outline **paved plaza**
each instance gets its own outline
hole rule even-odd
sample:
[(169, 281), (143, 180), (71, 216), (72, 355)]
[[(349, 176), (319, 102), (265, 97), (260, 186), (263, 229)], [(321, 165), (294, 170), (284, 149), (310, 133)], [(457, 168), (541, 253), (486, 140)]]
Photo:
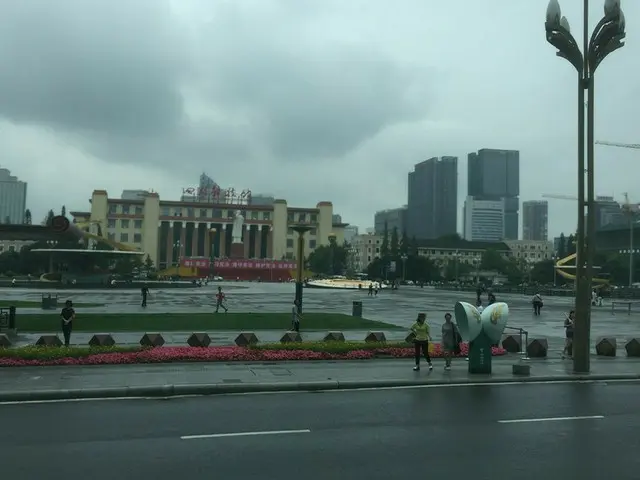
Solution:
[[(106, 304), (102, 307), (77, 309), (80, 318), (83, 313), (141, 313), (212, 312), (216, 287), (220, 285), (226, 293), (229, 307), (231, 312), (288, 312), (291, 308), (294, 291), (294, 284), (249, 283), (224, 282), (193, 289), (166, 289), (152, 290), (147, 309), (140, 308), (140, 292), (136, 290), (66, 290), (58, 293), (60, 302), (70, 299), (76, 302)], [(457, 300), (475, 302), (474, 293), (437, 290), (429, 287), (424, 288), (405, 286), (396, 291), (384, 290), (375, 297), (368, 297), (366, 291), (314, 289), (304, 289), (304, 311), (350, 314), (353, 301), (363, 301), (363, 317), (407, 327), (414, 321), (418, 312), (427, 312), (431, 327), (438, 332), (445, 313), (452, 310)], [(510, 307), (509, 327), (526, 329), (531, 337), (548, 337), (552, 351), (561, 349), (564, 334), (563, 323), (565, 313), (571, 309), (573, 299), (566, 297), (547, 297), (541, 317), (533, 317), (529, 297), (515, 294), (498, 295), (498, 301), (505, 301)], [(629, 316), (625, 304), (613, 314), (609, 302), (602, 307), (594, 307), (592, 317), (592, 337), (613, 336), (621, 342), (633, 337), (640, 337), (640, 313), (632, 312)], [(0, 289), (0, 298), (7, 299), (40, 301), (42, 294), (57, 293), (28, 289)], [(221, 332), (215, 330), (215, 316), (212, 315), (211, 334), (214, 345), (230, 345), (235, 337), (236, 332)], [(133, 332), (114, 334), (117, 343), (132, 344), (139, 342), (140, 334)], [(167, 334), (167, 344), (184, 344), (189, 332), (174, 332)], [(262, 341), (278, 341), (282, 331), (263, 331), (258, 334)], [(303, 337), (309, 340), (321, 339), (323, 332), (305, 332), (302, 323)], [(46, 312), (36, 308), (19, 308), (18, 313), (46, 313), (57, 315), (57, 311)], [(389, 340), (404, 339), (405, 331), (386, 331)], [(366, 331), (347, 332), (347, 339), (362, 340)], [(73, 341), (86, 344), (91, 335), (76, 333)], [(23, 335), (20, 343), (31, 343), (35, 335)]]

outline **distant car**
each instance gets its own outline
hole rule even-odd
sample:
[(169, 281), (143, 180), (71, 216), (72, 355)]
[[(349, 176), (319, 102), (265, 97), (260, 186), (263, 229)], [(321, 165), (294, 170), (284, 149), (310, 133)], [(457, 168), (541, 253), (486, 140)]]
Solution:
[(219, 276), (214, 276), (213, 279), (213, 281), (223, 281), (223, 277)]

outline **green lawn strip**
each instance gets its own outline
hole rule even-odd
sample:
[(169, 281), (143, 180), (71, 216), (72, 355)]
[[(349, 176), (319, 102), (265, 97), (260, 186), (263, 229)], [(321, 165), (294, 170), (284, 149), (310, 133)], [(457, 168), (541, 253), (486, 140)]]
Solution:
[[(75, 332), (91, 332), (110, 333), (131, 331), (136, 332), (207, 331), (238, 331), (283, 330), (289, 329), (291, 325), (291, 313), (222, 313), (218, 314), (206, 313), (128, 314), (90, 314), (78, 313), (74, 326)], [(396, 325), (336, 313), (306, 313), (300, 323), (303, 330), (341, 331), (354, 330), (394, 330), (403, 328)], [(56, 332), (60, 330), (60, 321), (58, 315), (46, 314), (17, 314), (17, 329), (21, 332)]]
[[(0, 299), (0, 308), (7, 308), (11, 306), (14, 306), (18, 308), (41, 308), (41, 301), (19, 300), (4, 300)], [(74, 303), (74, 307), (82, 307), (86, 308), (95, 307), (103, 307), (105, 304), (97, 303)], [(61, 309), (64, 302), (60, 301), (59, 300), (58, 304)]]
[(55, 360), (61, 358), (80, 358), (87, 357), (92, 355), (110, 353), (127, 353), (139, 351), (143, 348), (139, 346), (88, 347), (52, 347), (30, 346), (6, 349), (0, 348), (0, 358), (17, 358), (25, 360), (39, 360), (43, 361), (50, 360)]
[(334, 341), (324, 342), (320, 341), (318, 342), (307, 342), (279, 344), (275, 343), (261, 344), (257, 344), (250, 347), (251, 349), (262, 350), (306, 350), (318, 352), (323, 352), (339, 354), (357, 350), (375, 350), (385, 348), (407, 348), (414, 345), (403, 342), (346, 342), (338, 342)]

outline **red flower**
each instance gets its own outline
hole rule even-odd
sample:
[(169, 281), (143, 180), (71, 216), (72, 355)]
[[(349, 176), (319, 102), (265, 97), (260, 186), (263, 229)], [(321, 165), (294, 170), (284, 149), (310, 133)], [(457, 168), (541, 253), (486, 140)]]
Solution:
[[(78, 358), (67, 357), (49, 360), (30, 360), (11, 357), (0, 357), (0, 366), (34, 366), (57, 365), (88, 365), (186, 362), (277, 361), (334, 360), (358, 360), (369, 359), (379, 356), (398, 358), (412, 358), (415, 350), (411, 347), (383, 347), (376, 349), (353, 350), (345, 353), (334, 353), (287, 349), (279, 350), (253, 349), (235, 346), (202, 348), (184, 346), (186, 347), (169, 347), (149, 348), (134, 352), (116, 353), (101, 353)], [(440, 344), (434, 344), (431, 357), (435, 358), (442, 357), (442, 352)], [(492, 350), (492, 355), (496, 356), (506, 354), (505, 350), (495, 346)], [(468, 344), (461, 344), (460, 358), (468, 354)]]

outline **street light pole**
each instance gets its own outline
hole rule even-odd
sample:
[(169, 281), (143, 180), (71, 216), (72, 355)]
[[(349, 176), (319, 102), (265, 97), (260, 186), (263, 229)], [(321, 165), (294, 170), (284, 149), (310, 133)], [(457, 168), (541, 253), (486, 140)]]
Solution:
[(299, 314), (302, 314), (303, 288), (304, 257), (305, 245), (305, 233), (311, 230), (311, 227), (307, 225), (296, 225), (291, 228), (298, 233), (297, 252), (297, 269), (295, 291), (295, 303)]
[(401, 257), (401, 259), (403, 263), (403, 283), (406, 282), (406, 262), (408, 258), (409, 257), (405, 254), (404, 253)]
[(182, 245), (180, 241), (176, 241), (173, 245), (174, 249), (174, 253), (175, 265), (179, 266), (181, 250)]
[[(558, 0), (550, 0), (547, 8), (545, 27), (547, 41), (557, 49), (556, 55), (568, 60), (578, 72), (578, 220), (576, 250), (576, 316), (573, 351), (574, 355), (574, 373), (588, 373), (590, 369), (590, 331), (591, 289), (593, 274), (593, 259), (595, 252), (594, 135), (594, 75), (597, 68), (607, 55), (622, 47), (625, 36), (625, 18), (620, 6), (620, 0), (605, 0), (604, 15), (589, 38), (588, 24), (589, 0), (584, 0), (583, 15), (583, 48), (582, 52), (570, 30), (567, 18), (562, 16)], [(584, 90), (587, 90), (587, 169), (587, 195), (585, 200), (585, 133)], [(585, 206), (587, 206), (587, 231), (585, 236)]]
[(336, 236), (334, 233), (330, 233), (328, 239), (329, 239), (330, 257), (330, 262), (331, 274), (332, 276), (336, 274), (335, 271), (335, 248)]
[(629, 288), (633, 288), (633, 280), (634, 274), (633, 270), (634, 266), (634, 221), (632, 213), (629, 218), (630, 222), (630, 235), (629, 242), (630, 240), (629, 249)]

